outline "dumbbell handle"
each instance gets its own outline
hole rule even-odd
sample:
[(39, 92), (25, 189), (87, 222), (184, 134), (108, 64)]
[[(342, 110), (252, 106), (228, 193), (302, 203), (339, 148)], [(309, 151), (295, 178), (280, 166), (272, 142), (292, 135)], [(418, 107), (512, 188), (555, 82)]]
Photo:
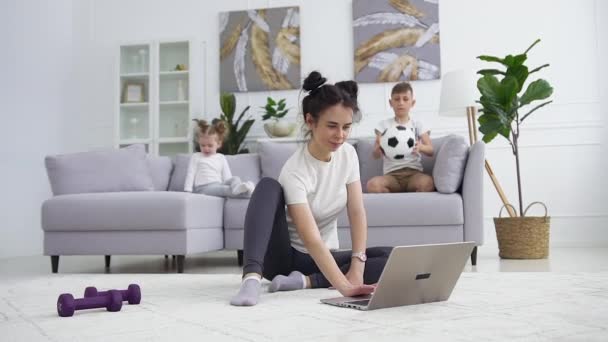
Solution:
[[(116, 290), (121, 294), (123, 301), (128, 299), (128, 290)], [(97, 292), (97, 296), (107, 296), (109, 293), (109, 291), (99, 291), (101, 292)]]
[(107, 307), (110, 299), (107, 295), (101, 295), (101, 296), (85, 298), (75, 299), (74, 302), (76, 310), (89, 309), (98, 308), (102, 308)]

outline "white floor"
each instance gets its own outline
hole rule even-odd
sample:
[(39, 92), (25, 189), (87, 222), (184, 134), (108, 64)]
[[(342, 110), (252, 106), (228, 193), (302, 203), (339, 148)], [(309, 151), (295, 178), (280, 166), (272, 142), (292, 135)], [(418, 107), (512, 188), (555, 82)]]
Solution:
[[(175, 264), (161, 256), (115, 256), (109, 271), (104, 270), (104, 257), (61, 257), (59, 275), (50, 274), (50, 258), (41, 256), (0, 259), (0, 341), (33, 341), (123, 341), (205, 340), (230, 341), (307, 341), (392, 341), (396, 340), (513, 341), (608, 341), (608, 248), (555, 248), (547, 260), (500, 260), (494, 247), (482, 247), (479, 251), (477, 267), (467, 266), (450, 300), (444, 302), (380, 310), (367, 313), (321, 305), (318, 299), (338, 295), (334, 290), (312, 290), (270, 294), (263, 292), (259, 306), (248, 309), (231, 307), (227, 302), (238, 287), (240, 269), (236, 264), (236, 252), (222, 251), (186, 258), (185, 275), (174, 275)], [(104, 288), (124, 287), (130, 282), (140, 282), (144, 299), (139, 306), (125, 305), (120, 313), (108, 313), (101, 309), (78, 313), (72, 318), (59, 318), (54, 311), (54, 303), (59, 291), (77, 294), (90, 284)]]

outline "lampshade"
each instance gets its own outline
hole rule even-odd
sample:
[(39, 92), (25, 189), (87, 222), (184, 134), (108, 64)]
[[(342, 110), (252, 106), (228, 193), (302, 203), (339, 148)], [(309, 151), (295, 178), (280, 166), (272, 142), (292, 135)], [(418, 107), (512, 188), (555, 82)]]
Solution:
[(445, 73), (442, 78), (439, 115), (444, 116), (462, 116), (466, 115), (466, 108), (470, 106), (476, 106), (475, 101), (480, 98), (479, 92), (476, 86), (477, 80), (473, 72), (462, 70), (456, 70)]

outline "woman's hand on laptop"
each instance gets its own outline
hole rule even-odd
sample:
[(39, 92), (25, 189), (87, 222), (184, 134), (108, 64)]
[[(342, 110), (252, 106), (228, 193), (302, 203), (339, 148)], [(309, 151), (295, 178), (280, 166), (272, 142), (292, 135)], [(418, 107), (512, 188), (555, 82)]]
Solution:
[[(354, 266), (352, 263), (351, 266), (348, 271), (345, 275), (349, 282), (354, 285), (359, 285), (363, 284), (363, 273), (364, 271), (363, 267), (365, 266)], [(364, 264), (362, 263), (362, 265), (366, 265)]]
[(356, 285), (350, 284), (342, 288), (337, 290), (344, 296), (349, 297), (367, 295), (371, 294), (375, 290), (376, 286), (374, 285), (364, 285), (366, 284)]

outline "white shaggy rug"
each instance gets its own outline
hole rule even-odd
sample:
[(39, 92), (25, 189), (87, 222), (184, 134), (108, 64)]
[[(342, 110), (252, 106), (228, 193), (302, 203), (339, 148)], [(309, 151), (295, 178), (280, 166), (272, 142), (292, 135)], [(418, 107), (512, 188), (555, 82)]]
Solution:
[[(171, 274), (149, 275), (54, 275), (0, 283), (0, 340), (5, 341), (226, 341), (395, 341), (399, 340), (416, 341), (448, 340), (453, 341), (608, 341), (608, 273), (463, 273), (450, 299), (446, 302), (394, 308), (365, 312), (319, 304), (319, 299), (339, 295), (335, 290), (308, 290), (270, 294), (263, 293), (258, 306), (247, 308), (231, 307), (228, 299), (237, 291), (240, 279), (238, 275)], [(58, 317), (55, 308), (58, 295), (65, 292), (81, 297), (86, 286), (96, 286), (100, 289), (125, 288), (130, 283), (139, 283), (143, 292), (141, 305), (124, 305), (121, 312), (107, 312), (103, 309), (77, 311), (73, 317), (65, 318)]]

